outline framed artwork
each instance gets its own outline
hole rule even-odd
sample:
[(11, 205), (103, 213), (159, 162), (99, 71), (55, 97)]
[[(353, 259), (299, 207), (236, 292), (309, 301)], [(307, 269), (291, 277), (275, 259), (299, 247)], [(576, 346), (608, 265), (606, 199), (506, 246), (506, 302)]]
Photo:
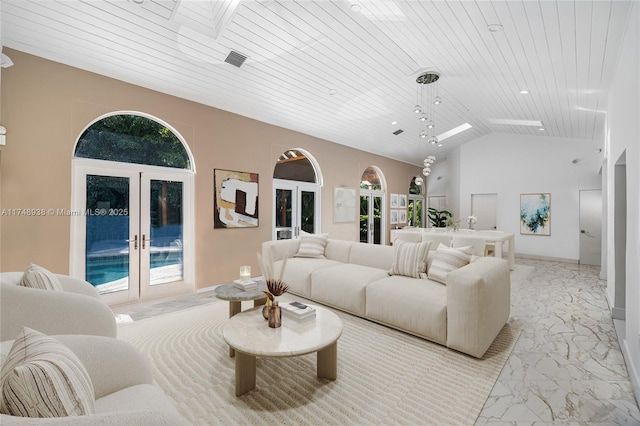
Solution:
[(390, 213), (390, 224), (397, 224), (398, 222), (398, 210), (391, 210)]
[(334, 188), (334, 223), (338, 223), (355, 222), (356, 212), (356, 190), (353, 188)]
[(398, 194), (392, 194), (394, 193), (390, 194), (390, 207), (393, 208), (397, 208), (398, 206)]
[(399, 194), (398, 201), (398, 207), (401, 208), (406, 208), (407, 206), (407, 195), (405, 194)]
[(406, 223), (407, 221), (407, 210), (398, 210), (398, 223)]
[(214, 169), (214, 229), (225, 228), (249, 228), (258, 226), (258, 174), (256, 173), (233, 171), (221, 169)]
[(550, 236), (550, 193), (534, 193), (530, 194), (521, 194), (520, 199), (520, 234), (525, 235), (531, 235)]

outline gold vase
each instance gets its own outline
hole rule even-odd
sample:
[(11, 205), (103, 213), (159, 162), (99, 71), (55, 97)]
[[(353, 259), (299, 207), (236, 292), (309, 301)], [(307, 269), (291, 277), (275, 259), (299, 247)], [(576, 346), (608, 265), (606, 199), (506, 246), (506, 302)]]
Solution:
[(281, 310), (279, 306), (278, 305), (277, 301), (274, 301), (273, 305), (269, 307), (268, 320), (268, 324), (270, 328), (277, 328), (281, 326)]

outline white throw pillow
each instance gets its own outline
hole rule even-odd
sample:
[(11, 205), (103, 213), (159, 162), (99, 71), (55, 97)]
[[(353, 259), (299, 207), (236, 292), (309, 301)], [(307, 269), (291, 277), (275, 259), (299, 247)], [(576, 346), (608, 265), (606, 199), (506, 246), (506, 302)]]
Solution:
[(428, 278), (446, 285), (448, 273), (464, 266), (470, 263), (472, 246), (455, 248), (447, 247), (441, 244), (433, 255), (433, 258), (430, 266), (428, 270)]
[(65, 291), (57, 276), (46, 269), (37, 265), (30, 263), (24, 273), (19, 285), (26, 287), (46, 290), (61, 291)]
[(401, 275), (416, 278), (424, 278), (426, 269), (427, 260), (427, 256), (429, 249), (429, 242), (412, 243), (396, 239), (394, 243), (394, 258), (391, 269), (388, 271), (389, 275)]
[(298, 251), (294, 257), (317, 258), (324, 258), (325, 248), (328, 242), (328, 234), (312, 234), (304, 233), (301, 237), (299, 246)]
[(77, 356), (69, 349), (58, 341), (37, 331), (24, 327), (13, 344), (0, 371), (0, 412), (13, 416), (28, 417), (61, 417), (86, 415), (95, 413), (95, 395), (93, 386), (86, 370)]

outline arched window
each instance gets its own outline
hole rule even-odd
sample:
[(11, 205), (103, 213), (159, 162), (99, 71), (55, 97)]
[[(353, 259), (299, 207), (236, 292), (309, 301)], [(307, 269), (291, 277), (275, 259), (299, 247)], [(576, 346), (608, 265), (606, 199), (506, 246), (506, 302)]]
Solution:
[(173, 168), (191, 169), (191, 161), (188, 153), (179, 137), (166, 125), (145, 116), (133, 114), (118, 114), (105, 117), (95, 122), (84, 131), (77, 142), (74, 157), (127, 163), (131, 163)]
[(85, 213), (72, 216), (72, 250), (70, 270), (74, 276), (80, 277), (92, 283), (108, 303), (153, 299), (171, 294), (192, 292), (195, 285), (194, 278), (193, 185), (194, 161), (182, 137), (166, 123), (145, 114), (125, 112), (108, 114), (94, 121), (79, 136), (74, 150), (72, 211)]
[(313, 233), (320, 233), (321, 195), (322, 178), (318, 164), (310, 153), (301, 149), (291, 149), (282, 153), (278, 159), (274, 168), (273, 180), (274, 188), (274, 206), (273, 239), (285, 239), (298, 238), (302, 232)]

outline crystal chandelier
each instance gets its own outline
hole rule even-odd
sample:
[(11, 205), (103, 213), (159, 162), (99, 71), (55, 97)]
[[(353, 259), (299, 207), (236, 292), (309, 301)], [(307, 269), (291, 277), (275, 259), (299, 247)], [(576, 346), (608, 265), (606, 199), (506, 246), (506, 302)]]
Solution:
[[(438, 81), (440, 77), (439, 73), (432, 71), (421, 73), (416, 79), (417, 87), (417, 105), (413, 108), (413, 112), (418, 115), (418, 119), (420, 124), (419, 139), (425, 139), (431, 145), (438, 145), (438, 139), (435, 135), (435, 108), (442, 103), (438, 90)], [(430, 166), (435, 162), (435, 156), (431, 155), (424, 160), (423, 176), (429, 176), (431, 172)], [(425, 100), (425, 86), (426, 88), (426, 103)]]

